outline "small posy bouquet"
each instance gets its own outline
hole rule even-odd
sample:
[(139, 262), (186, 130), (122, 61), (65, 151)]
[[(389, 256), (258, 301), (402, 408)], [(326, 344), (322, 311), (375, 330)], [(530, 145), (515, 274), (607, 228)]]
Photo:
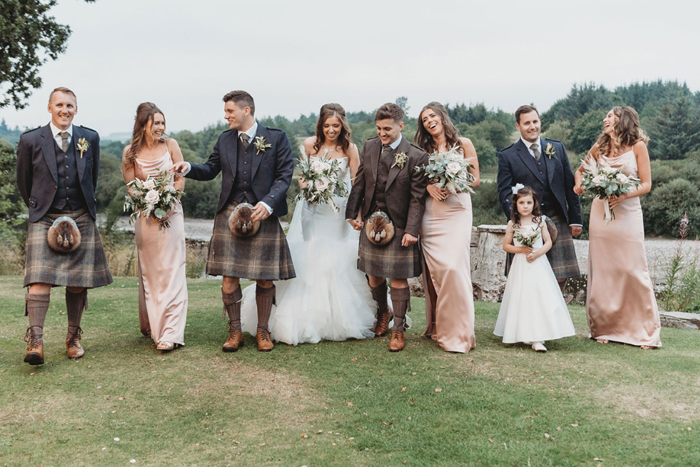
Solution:
[(328, 151), (326, 149), (320, 158), (312, 158), (300, 159), (298, 164), (299, 174), (308, 184), (303, 188), (297, 198), (298, 199), (304, 198), (308, 202), (312, 204), (317, 203), (327, 203), (336, 214), (339, 209), (332, 196), (344, 197), (347, 196), (347, 186), (341, 178), (341, 168), (338, 159), (327, 159)]
[(184, 193), (183, 191), (175, 188), (172, 182), (172, 174), (168, 171), (159, 171), (155, 177), (150, 176), (145, 180), (141, 180), (137, 178), (128, 183), (127, 186), (131, 194), (126, 194), (124, 205), (124, 211), (133, 210), (129, 220), (131, 224), (139, 217), (143, 217), (154, 216), (160, 223), (160, 229), (168, 228), (170, 225), (168, 220), (163, 221), (166, 217), (169, 211), (173, 209)]
[(469, 162), (469, 160), (464, 158), (462, 151), (459, 145), (455, 145), (449, 151), (442, 153), (435, 152), (429, 155), (429, 164), (421, 167), (416, 167), (416, 171), (424, 171), (425, 175), (439, 188), (446, 188), (449, 193), (455, 194), (458, 192), (474, 192), (471, 186), (474, 180), (474, 176), (468, 171), (473, 167)]
[(534, 225), (529, 228), (523, 228), (515, 230), (513, 238), (523, 246), (527, 247), (532, 248), (536, 241), (541, 235), (541, 230), (538, 225)]
[(616, 169), (606, 165), (600, 165), (595, 160), (592, 160), (581, 163), (584, 170), (581, 186), (587, 191), (604, 200), (604, 214), (605, 224), (608, 224), (611, 220), (615, 218), (614, 210), (609, 206), (608, 200), (613, 197), (617, 197), (623, 194), (631, 192), (640, 186), (641, 182), (638, 178), (626, 175), (621, 169)]

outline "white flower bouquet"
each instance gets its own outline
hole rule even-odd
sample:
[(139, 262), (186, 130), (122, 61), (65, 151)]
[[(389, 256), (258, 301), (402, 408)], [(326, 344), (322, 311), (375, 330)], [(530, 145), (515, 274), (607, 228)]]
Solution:
[(175, 188), (172, 182), (173, 181), (172, 174), (168, 171), (159, 171), (155, 177), (150, 176), (145, 180), (141, 180), (137, 178), (128, 183), (126, 188), (130, 189), (130, 194), (126, 194), (124, 205), (124, 211), (133, 210), (129, 220), (131, 224), (139, 217), (145, 217), (152, 216), (160, 222), (160, 228), (168, 228), (170, 225), (166, 217), (169, 211), (173, 209), (184, 193), (183, 191)]
[(626, 175), (621, 169), (616, 169), (604, 164), (602, 165), (593, 160), (581, 163), (584, 170), (581, 186), (587, 191), (604, 200), (604, 214), (605, 224), (609, 223), (615, 216), (614, 211), (609, 205), (608, 200), (613, 197), (617, 197), (623, 194), (631, 192), (640, 186), (641, 182), (638, 178)]
[(541, 229), (538, 225), (534, 225), (529, 228), (516, 229), (514, 233), (513, 238), (517, 241), (523, 246), (532, 248), (536, 241), (540, 237), (541, 233)]
[(343, 197), (347, 196), (347, 186), (341, 178), (341, 168), (338, 159), (327, 159), (328, 151), (327, 149), (320, 158), (312, 158), (300, 159), (298, 164), (299, 174), (308, 184), (303, 188), (297, 198), (298, 199), (304, 198), (308, 202), (312, 204), (319, 203), (321, 204), (326, 203), (337, 213), (339, 209), (333, 198), (334, 196)]
[(443, 153), (435, 152), (429, 155), (429, 164), (421, 167), (416, 167), (416, 171), (423, 171), (430, 181), (440, 188), (446, 188), (448, 192), (455, 194), (458, 192), (474, 192), (471, 186), (474, 181), (474, 176), (468, 171), (473, 167), (469, 162), (469, 160), (464, 158), (460, 145), (455, 145), (448, 151)]

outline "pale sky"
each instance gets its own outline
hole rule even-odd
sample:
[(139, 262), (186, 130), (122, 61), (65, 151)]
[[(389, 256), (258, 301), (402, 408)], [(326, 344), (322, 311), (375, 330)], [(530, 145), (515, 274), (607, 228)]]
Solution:
[(544, 1), (350, 0), (250, 0), (99, 0), (93, 5), (80, 0), (63, 0), (50, 12), (73, 29), (66, 53), (42, 66), (43, 88), (35, 91), (26, 110), (2, 109), (0, 115), (10, 126), (33, 127), (49, 122), (46, 106), (49, 90), (64, 85), (76, 91), (79, 111), (74, 122), (96, 129), (105, 137), (116, 132), (131, 132), (136, 105), (144, 101), (154, 101), (166, 114), (169, 131), (197, 130), (223, 119), (222, 95), (233, 89), (245, 89), (255, 97), (258, 117), (281, 114), (291, 119), (317, 111), (323, 103), (338, 102), (349, 111), (369, 110), (406, 95), (413, 116), (429, 101), (448, 103), (480, 103), (511, 112), (524, 103), (534, 103), (543, 111), (568, 93), (573, 83), (595, 82), (610, 88), (644, 80), (680, 80), (695, 92), (700, 90), (700, 63), (698, 59), (700, 2), (672, 0)]

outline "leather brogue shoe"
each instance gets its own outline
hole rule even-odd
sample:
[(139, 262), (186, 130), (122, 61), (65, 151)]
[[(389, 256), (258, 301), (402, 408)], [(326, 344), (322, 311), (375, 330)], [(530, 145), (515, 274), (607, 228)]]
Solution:
[(44, 356), (43, 343), (39, 339), (28, 336), (26, 340), (28, 342), (27, 349), (28, 351), (23, 361), (31, 365), (40, 365), (44, 363)]
[(389, 311), (378, 316), (376, 325), (374, 333), (378, 337), (384, 336), (387, 332), (389, 328), (389, 324), (393, 316)]
[(274, 348), (274, 344), (272, 343), (268, 330), (259, 329), (256, 335), (258, 350), (264, 352), (269, 352)]
[(244, 340), (242, 331), (238, 330), (233, 330), (229, 329), (229, 334), (228, 338), (224, 344), (223, 343), (222, 350), (225, 352), (236, 352), (240, 348), (244, 346)]
[(400, 331), (394, 330), (391, 337), (389, 350), (392, 352), (398, 352), (403, 350), (405, 346), (404, 336), (404, 332)]

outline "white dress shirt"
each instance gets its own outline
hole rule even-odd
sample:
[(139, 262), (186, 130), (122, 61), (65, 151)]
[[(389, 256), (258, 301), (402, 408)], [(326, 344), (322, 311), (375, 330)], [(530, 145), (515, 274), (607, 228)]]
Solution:
[(68, 143), (70, 145), (72, 139), (73, 127), (72, 123), (67, 130), (62, 130), (57, 127), (50, 121), (50, 128), (52, 132), (54, 139), (58, 145), (59, 148), (62, 148), (62, 138), (60, 133), (64, 131), (69, 134)]

